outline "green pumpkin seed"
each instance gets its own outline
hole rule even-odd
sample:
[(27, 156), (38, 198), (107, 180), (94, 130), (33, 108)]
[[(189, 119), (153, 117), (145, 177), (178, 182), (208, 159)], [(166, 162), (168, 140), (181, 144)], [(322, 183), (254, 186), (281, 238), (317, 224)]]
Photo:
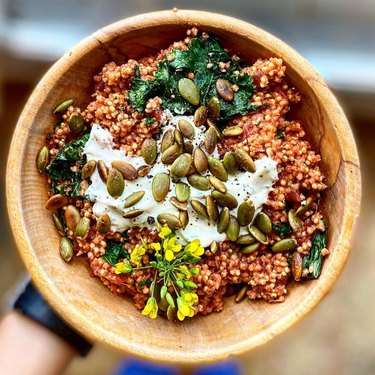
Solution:
[(109, 215), (105, 213), (105, 214), (100, 215), (98, 219), (97, 218), (96, 228), (99, 233), (104, 234), (105, 234), (110, 231), (111, 223), (111, 221)]
[(240, 226), (236, 217), (232, 215), (231, 215), (226, 231), (226, 237), (231, 241), (235, 241), (238, 239), (240, 230)]
[(141, 152), (142, 156), (144, 159), (146, 164), (152, 164), (155, 162), (157, 154), (157, 146), (156, 141), (152, 138), (146, 138), (143, 143), (141, 148)]
[(187, 209), (187, 203), (185, 202), (181, 202), (175, 197), (171, 197), (170, 200), (170, 202), (173, 206), (182, 211), (186, 211)]
[(193, 174), (189, 176), (188, 177), (187, 179), (190, 185), (199, 190), (205, 191), (210, 189), (210, 182), (204, 177), (198, 174)]
[(174, 137), (175, 141), (178, 145), (182, 146), (184, 142), (183, 136), (179, 129), (175, 129), (174, 132)]
[(253, 160), (249, 154), (245, 151), (241, 149), (237, 148), (234, 153), (237, 162), (240, 167), (249, 172), (254, 173), (256, 170), (256, 166)]
[(108, 193), (114, 198), (116, 199), (122, 195), (125, 187), (124, 178), (121, 172), (115, 168), (112, 168), (109, 173), (108, 175), (107, 182), (106, 184)]
[(221, 109), (220, 106), (220, 102), (218, 98), (216, 97), (212, 97), (209, 101), (207, 105), (208, 111), (211, 118), (215, 120), (219, 118)]
[(193, 139), (195, 135), (195, 131), (194, 126), (187, 121), (183, 119), (182, 119), (178, 121), (178, 127), (183, 136), (189, 139)]
[(137, 217), (143, 214), (144, 210), (138, 209), (133, 209), (123, 214), (123, 217), (128, 219), (132, 219)]
[(65, 233), (64, 227), (62, 222), (57, 214), (53, 213), (52, 215), (53, 221), (55, 227), (59, 233), (59, 234), (63, 236)]
[(245, 295), (246, 297), (246, 293), (248, 290), (248, 285), (246, 285), (242, 287), (237, 294), (235, 298), (235, 300), (237, 303), (244, 299)]
[(86, 217), (82, 217), (79, 221), (76, 228), (75, 232), (76, 236), (81, 238), (84, 239), (86, 238), (89, 232), (90, 228), (90, 219)]
[(296, 230), (302, 227), (303, 224), (300, 218), (297, 217), (296, 212), (294, 209), (290, 209), (288, 213), (288, 220), (290, 225), (293, 230)]
[(90, 160), (83, 166), (81, 174), (83, 180), (88, 179), (89, 179), (95, 170), (97, 164), (95, 160)]
[(199, 201), (192, 199), (190, 203), (195, 212), (196, 212), (200, 215), (206, 218), (208, 218), (208, 215), (206, 206)]
[(307, 212), (311, 207), (314, 202), (314, 201), (313, 197), (308, 197), (303, 205), (302, 203), (301, 205), (297, 210), (295, 214), (297, 215), (295, 216), (299, 216)]
[(246, 246), (241, 249), (241, 253), (246, 254), (250, 254), (254, 252), (259, 248), (260, 244), (259, 242), (251, 244), (250, 244)]
[(209, 127), (205, 134), (204, 143), (206, 151), (210, 154), (212, 154), (214, 151), (216, 147), (217, 143), (217, 134), (214, 128), (210, 127)]
[(62, 237), (60, 241), (59, 251), (60, 253), (61, 258), (66, 262), (70, 262), (74, 255), (73, 248), (71, 241), (66, 237)]
[(266, 245), (268, 242), (267, 236), (259, 229), (254, 225), (250, 225), (248, 228), (249, 231), (252, 236), (259, 242)]
[(298, 251), (296, 251), (293, 253), (291, 266), (293, 276), (295, 280), (295, 281), (299, 281), (301, 279), (302, 275), (303, 263), (303, 259), (301, 255)]
[(101, 179), (104, 183), (106, 183), (108, 178), (108, 172), (109, 172), (108, 168), (104, 162), (105, 161), (99, 160), (97, 164), (98, 170), (99, 175)]
[(79, 210), (74, 206), (73, 205), (69, 205), (66, 209), (64, 213), (64, 217), (66, 225), (69, 230), (75, 231), (79, 221), (80, 221), (81, 217)]
[(161, 225), (167, 224), (167, 225), (170, 229), (174, 231), (182, 228), (183, 225), (182, 224), (178, 217), (172, 214), (168, 213), (162, 213), (164, 214), (160, 214), (157, 216), (157, 220)]
[(175, 189), (176, 198), (181, 202), (185, 202), (189, 199), (190, 195), (190, 186), (185, 183), (181, 182), (180, 182), (176, 184)]
[(190, 176), (194, 174), (197, 174), (197, 171), (195, 166), (194, 163), (192, 163), (188, 172), (186, 176)]
[(252, 220), (254, 215), (255, 209), (253, 202), (250, 199), (249, 201), (245, 201), (240, 204), (237, 211), (237, 217), (239, 222), (241, 226), (245, 226), (249, 225)]
[(77, 134), (81, 133), (84, 127), (84, 120), (81, 114), (79, 113), (73, 113), (70, 117), (68, 121), (70, 130), (75, 134)]
[(207, 170), (208, 166), (208, 160), (206, 155), (199, 147), (194, 150), (193, 157), (194, 164), (198, 173), (200, 174), (204, 174)]
[(271, 248), (272, 251), (275, 252), (285, 252), (293, 249), (296, 248), (297, 244), (297, 241), (293, 238), (285, 238), (287, 239), (283, 239), (275, 243)]
[(168, 193), (170, 189), (170, 176), (165, 173), (157, 173), (154, 177), (152, 183), (152, 192), (154, 199), (158, 202), (160, 202), (164, 200)]
[(174, 144), (167, 149), (167, 150), (162, 153), (161, 160), (163, 164), (169, 165), (173, 163), (182, 153), (182, 148), (181, 146), (177, 144)]
[(211, 174), (217, 178), (222, 181), (227, 181), (228, 179), (228, 174), (221, 161), (209, 155), (208, 160), (208, 167)]
[(122, 160), (116, 160), (111, 162), (111, 164), (113, 168), (118, 170), (122, 175), (125, 180), (133, 181), (134, 180), (138, 178), (138, 175), (137, 170), (132, 164)]
[(234, 153), (232, 152), (226, 152), (224, 156), (223, 161), (222, 161), (224, 166), (228, 173), (228, 174), (235, 175), (238, 171), (238, 166), (236, 158)]
[(222, 133), (224, 137), (230, 137), (239, 136), (243, 134), (243, 130), (241, 127), (237, 126), (232, 126), (225, 128)]
[(192, 143), (193, 142), (187, 141), (185, 143), (184, 141), (183, 147), (183, 151), (184, 153), (193, 154), (194, 147)]
[(208, 119), (207, 121), (207, 125), (215, 131), (216, 135), (218, 140), (222, 140), (223, 136), (220, 130), (217, 126), (212, 120)]
[(187, 211), (180, 211), (179, 214), (179, 219), (182, 224), (182, 228), (185, 229), (189, 222), (189, 216)]
[(219, 218), (217, 225), (217, 230), (220, 234), (224, 232), (227, 228), (229, 223), (230, 217), (230, 212), (228, 208), (224, 206), (220, 213)]
[(166, 298), (161, 298), (158, 302), (158, 307), (161, 311), (166, 312), (169, 306), (168, 302), (167, 302)]
[(49, 156), (49, 150), (47, 146), (43, 146), (38, 153), (36, 161), (36, 165), (39, 172), (39, 173), (44, 174), (46, 170), (47, 164), (48, 166)]
[(222, 79), (218, 79), (216, 82), (216, 89), (219, 95), (223, 100), (228, 101), (232, 101), (234, 97), (234, 92), (230, 83), (226, 80)]
[(199, 104), (200, 98), (199, 92), (195, 82), (187, 78), (181, 78), (178, 83), (178, 89), (181, 96), (187, 101), (191, 104), (195, 106)]
[(167, 319), (172, 322), (175, 322), (177, 319), (177, 309), (178, 308), (174, 307), (169, 306), (167, 310)]
[(228, 193), (222, 193), (216, 190), (213, 190), (211, 194), (212, 196), (215, 200), (218, 205), (222, 207), (227, 207), (231, 210), (237, 207), (238, 203), (236, 198), (234, 196), (227, 192)]
[(239, 236), (236, 242), (237, 244), (242, 245), (248, 245), (252, 244), (256, 242), (256, 239), (250, 234), (247, 234)]
[(225, 193), (227, 192), (227, 188), (225, 184), (220, 180), (217, 177), (213, 176), (209, 176), (208, 179), (214, 188), (219, 191), (223, 193)]
[(151, 167), (147, 165), (144, 165), (139, 167), (138, 166), (137, 171), (138, 177), (145, 177), (148, 173), (149, 175), (149, 173), (151, 169)]
[(174, 130), (173, 128), (169, 128), (164, 134), (161, 141), (161, 151), (162, 153), (166, 151), (167, 149), (173, 145), (175, 140), (174, 137)]
[(205, 124), (207, 120), (207, 107), (203, 106), (201, 106), (195, 111), (194, 116), (194, 123), (196, 126), (200, 126)]
[(74, 99), (68, 99), (64, 101), (57, 105), (53, 111), (54, 114), (59, 113), (65, 113), (68, 108), (74, 104)]
[(256, 227), (266, 234), (270, 233), (272, 230), (272, 223), (268, 215), (263, 212), (260, 212), (256, 217), (254, 223)]
[(192, 157), (190, 154), (184, 153), (179, 156), (173, 163), (170, 170), (172, 176), (179, 178), (185, 177), (188, 172), (189, 172), (191, 164), (192, 164)]
[(206, 195), (206, 207), (209, 219), (215, 223), (218, 221), (219, 217), (219, 212), (218, 207), (215, 201), (212, 196), (208, 195), (207, 197)]
[(67, 205), (68, 203), (68, 199), (65, 195), (57, 194), (48, 199), (45, 205), (45, 208), (48, 210), (56, 210)]
[(219, 249), (219, 245), (217, 241), (215, 239), (210, 245), (210, 252), (211, 250), (212, 254), (216, 254), (217, 253)]
[(145, 193), (145, 192), (143, 189), (142, 191), (138, 191), (133, 193), (128, 196), (125, 200), (124, 208), (128, 208), (135, 205), (137, 203), (142, 199)]

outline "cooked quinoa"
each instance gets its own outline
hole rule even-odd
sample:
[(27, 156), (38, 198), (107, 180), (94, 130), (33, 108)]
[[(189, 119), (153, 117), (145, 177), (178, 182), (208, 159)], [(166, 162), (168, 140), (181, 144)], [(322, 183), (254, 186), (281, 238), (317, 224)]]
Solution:
[[(247, 286), (246, 295), (250, 300), (261, 299), (270, 302), (283, 302), (287, 294), (287, 284), (293, 279), (300, 281), (319, 276), (322, 258), (329, 253), (325, 246), (325, 238), (315, 245), (318, 235), (326, 234), (326, 225), (319, 207), (321, 192), (326, 188), (324, 175), (319, 167), (320, 157), (312, 148), (305, 135), (303, 124), (287, 117), (291, 106), (298, 106), (303, 99), (297, 89), (288, 85), (285, 66), (280, 58), (257, 59), (252, 65), (243, 65), (235, 74), (241, 77), (251, 77), (254, 90), (249, 99), (250, 111), (232, 116), (220, 125), (221, 131), (231, 126), (242, 129), (238, 136), (223, 137), (217, 144), (218, 158), (222, 160), (227, 152), (242, 149), (256, 161), (266, 156), (277, 163), (277, 178), (261, 210), (272, 221), (272, 231), (267, 234), (268, 243), (259, 245), (257, 249), (248, 254), (242, 252), (243, 246), (227, 239), (218, 243), (217, 248), (207, 246), (196, 264), (188, 264), (188, 268), (195, 270), (189, 279), (196, 285), (192, 289), (199, 298), (191, 304), (194, 314), (207, 314), (223, 310), (226, 300)], [(135, 60), (131, 59), (120, 65), (109, 61), (93, 79), (95, 86), (91, 101), (85, 109), (70, 104), (46, 139), (50, 163), (64, 146), (77, 139), (83, 134), (72, 131), (71, 118), (75, 116), (83, 119), (86, 132), (95, 123), (113, 136), (114, 148), (131, 157), (142, 157), (141, 149), (146, 138), (159, 139), (167, 110), (163, 97), (155, 96), (146, 99), (143, 112), (135, 108), (129, 96), (135, 80), (154, 81), (159, 64), (164, 61), (173, 62), (175, 51), (188, 51), (194, 38), (199, 38), (203, 42), (211, 37), (205, 33), (199, 34), (195, 27), (187, 31), (186, 39), (174, 43), (157, 55)], [(75, 255), (86, 258), (94, 276), (99, 278), (106, 287), (115, 294), (132, 298), (137, 309), (144, 309), (149, 298), (156, 272), (154, 268), (138, 269), (133, 265), (133, 271), (126, 273), (116, 272), (116, 262), (122, 262), (124, 257), (119, 256), (115, 263), (108, 262), (106, 255), (109, 243), (120, 243), (129, 256), (141, 244), (146, 248), (139, 260), (139, 265), (147, 267), (154, 258), (155, 252), (151, 245), (160, 241), (158, 230), (154, 225), (134, 226), (122, 233), (116, 231), (98, 232), (96, 224), (98, 219), (93, 210), (94, 202), (84, 195), (91, 183), (89, 178), (80, 182), (78, 193), (74, 196), (71, 187), (51, 178), (47, 169), (46, 174), (51, 185), (50, 198), (60, 193), (68, 198), (54, 213), (64, 227), (61, 234), (70, 239)], [(74, 227), (69, 228), (63, 217), (68, 206), (76, 206), (81, 217), (89, 218), (90, 228), (83, 238), (78, 236)], [(297, 240), (292, 248), (280, 252), (270, 249), (282, 239)], [(232, 60), (219, 62), (218, 67), (224, 74), (240, 57), (227, 50)], [(294, 228), (290, 227), (290, 211), (297, 212), (299, 208), (301, 212), (296, 220), (301, 224)], [(78, 162), (69, 168), (79, 176), (83, 164)], [(196, 78), (194, 71), (187, 71), (186, 77), (194, 82)], [(234, 95), (242, 88), (234, 83), (231, 88)], [(167, 284), (168, 291), (175, 299), (173, 287)], [(167, 310), (159, 305), (159, 314)], [(208, 62), (207, 69), (213, 68)], [(307, 209), (302, 209), (307, 203)]]

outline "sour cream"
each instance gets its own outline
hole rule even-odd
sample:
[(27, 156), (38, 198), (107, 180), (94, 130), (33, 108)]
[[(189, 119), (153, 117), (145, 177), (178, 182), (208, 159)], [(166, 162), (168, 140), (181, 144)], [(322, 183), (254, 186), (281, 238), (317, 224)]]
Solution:
[[(175, 183), (171, 182), (171, 189), (164, 201), (156, 202), (153, 197), (151, 187), (153, 177), (158, 173), (163, 172), (168, 173), (168, 167), (161, 162), (159, 157), (147, 176), (139, 178), (133, 181), (125, 181), (125, 188), (123, 194), (116, 199), (109, 195), (106, 186), (101, 179), (96, 168), (91, 177), (91, 184), (85, 193), (87, 199), (94, 202), (93, 213), (97, 218), (106, 212), (111, 220), (111, 230), (121, 232), (133, 226), (150, 227), (147, 221), (148, 217), (156, 218), (160, 213), (171, 213), (178, 216), (178, 210), (168, 200), (175, 195)], [(256, 173), (240, 172), (233, 176), (231, 174), (225, 183), (229, 192), (237, 198), (239, 204), (243, 201), (249, 199), (253, 201), (256, 212), (260, 211), (262, 206), (267, 200), (268, 195), (272, 190), (272, 185), (277, 179), (277, 163), (270, 158), (265, 157), (255, 161)], [(83, 150), (88, 160), (102, 160), (110, 169), (112, 160), (121, 160), (129, 162), (137, 168), (145, 164), (143, 158), (126, 156), (124, 151), (113, 149), (113, 138), (110, 132), (95, 124), (91, 128), (90, 137)], [(225, 240), (225, 233), (219, 234), (216, 229), (216, 224), (198, 215), (188, 203), (189, 223), (185, 229), (178, 231), (178, 237), (182, 243), (199, 238), (203, 247), (207, 247), (214, 240), (221, 242)], [(143, 198), (131, 208), (124, 209), (125, 199), (131, 194), (141, 190), (145, 191)], [(169, 116), (167, 120), (168, 124), (163, 127), (163, 133), (171, 127), (176, 127), (179, 120), (184, 119), (193, 124), (192, 116)], [(205, 127), (195, 127), (196, 134), (192, 142), (195, 148), (203, 143)], [(204, 203), (208, 191), (201, 191), (191, 187), (191, 198), (199, 200)], [(145, 212), (134, 219), (123, 218), (123, 214), (133, 209), (139, 209)], [(233, 209), (231, 213), (236, 214), (237, 209)], [(242, 232), (246, 233), (246, 228), (241, 228)], [(213, 156), (218, 157), (216, 149)], [(187, 183), (185, 177), (180, 180)], [(161, 142), (161, 136), (158, 145), (158, 150)]]

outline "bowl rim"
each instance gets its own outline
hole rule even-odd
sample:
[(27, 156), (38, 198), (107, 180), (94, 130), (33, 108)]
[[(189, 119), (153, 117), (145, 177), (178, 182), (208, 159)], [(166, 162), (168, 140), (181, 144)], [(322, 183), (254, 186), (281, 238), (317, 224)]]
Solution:
[[(63, 55), (47, 72), (32, 93), (22, 112), (14, 132), (8, 156), (6, 176), (6, 190), (8, 214), (14, 238), (22, 258), (34, 282), (46, 299), (59, 314), (70, 324), (91, 340), (103, 343), (137, 356), (157, 361), (193, 364), (220, 360), (232, 355), (238, 355), (265, 343), (278, 334), (284, 331), (310, 312), (322, 299), (332, 287), (345, 264), (353, 238), (353, 231), (359, 214), (361, 195), (361, 183), (359, 161), (354, 139), (347, 120), (336, 99), (317, 72), (294, 50), (285, 43), (267, 32), (247, 22), (231, 17), (215, 13), (190, 10), (168, 10), (142, 14), (118, 21), (98, 30), (80, 42)], [(293, 61), (293, 69), (301, 76), (308, 80), (310, 87), (318, 96), (323, 95), (335, 107), (330, 116), (334, 126), (339, 127), (346, 133), (340, 141), (343, 163), (350, 169), (351, 173), (347, 173), (348, 189), (352, 194), (345, 197), (346, 202), (342, 227), (345, 231), (345, 236), (340, 239), (340, 259), (330, 276), (325, 278), (324, 288), (319, 288), (317, 293), (307, 303), (301, 304), (295, 312), (250, 339), (226, 347), (207, 358), (196, 353), (182, 352), (175, 353), (156, 350), (149, 346), (134, 345), (128, 341), (119, 339), (118, 335), (96, 326), (94, 330), (90, 321), (77, 311), (70, 310), (68, 315), (65, 311), (63, 300), (59, 294), (59, 289), (50, 283), (42, 268), (38, 266), (37, 258), (31, 249), (31, 243), (22, 213), (21, 196), (21, 184), (11, 183), (19, 180), (23, 157), (20, 152), (28, 130), (31, 126), (37, 108), (42, 105), (45, 90), (53, 85), (56, 75), (62, 75), (78, 60), (92, 49), (111, 39), (114, 35), (138, 28), (148, 27), (163, 24), (181, 24), (183, 21), (187, 25), (211, 26), (220, 27), (237, 34), (253, 38), (262, 38), (267, 41), (266, 47), (274, 53), (279, 50), (278, 55), (282, 55), (285, 60)]]

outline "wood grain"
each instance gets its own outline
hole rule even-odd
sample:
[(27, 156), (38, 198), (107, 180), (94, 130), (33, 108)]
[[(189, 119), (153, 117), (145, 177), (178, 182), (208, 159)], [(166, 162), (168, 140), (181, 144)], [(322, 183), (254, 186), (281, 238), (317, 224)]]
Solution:
[[(359, 211), (361, 185), (359, 163), (355, 143), (347, 120), (335, 98), (321, 78), (301, 56), (284, 43), (267, 33), (247, 23), (217, 14), (192, 11), (165, 11), (134, 17), (111, 25), (95, 33), (65, 54), (48, 72), (33, 92), (20, 118), (12, 140), (7, 167), (7, 201), (12, 230), (22, 257), (34, 281), (46, 298), (62, 317), (90, 339), (106, 343), (126, 352), (153, 360), (184, 363), (198, 363), (224, 359), (230, 355), (239, 354), (265, 343), (310, 312), (331, 288), (344, 266), (350, 247)], [(317, 280), (290, 286), (290, 294), (283, 304), (268, 304), (260, 301), (235, 304), (228, 300), (222, 313), (192, 319), (180, 324), (173, 324), (161, 318), (153, 321), (143, 317), (130, 301), (112, 295), (98, 280), (91, 277), (84, 262), (76, 259), (70, 264), (65, 264), (58, 255), (58, 236), (52, 224), (50, 213), (44, 209), (47, 186), (35, 168), (35, 157), (53, 123), (52, 108), (61, 101), (73, 96), (77, 105), (84, 106), (89, 102), (93, 84), (92, 76), (100, 70), (102, 65), (112, 60), (119, 62), (152, 54), (183, 37), (187, 27), (196, 26), (201, 30), (213, 32), (220, 37), (224, 45), (239, 53), (249, 64), (259, 57), (280, 56), (286, 62), (288, 79), (303, 95), (303, 102), (294, 116), (302, 121), (315, 149), (321, 153), (323, 167), (328, 177), (328, 188), (323, 200), (324, 211), (330, 223), (329, 247), (332, 254), (326, 259), (321, 277)]]

